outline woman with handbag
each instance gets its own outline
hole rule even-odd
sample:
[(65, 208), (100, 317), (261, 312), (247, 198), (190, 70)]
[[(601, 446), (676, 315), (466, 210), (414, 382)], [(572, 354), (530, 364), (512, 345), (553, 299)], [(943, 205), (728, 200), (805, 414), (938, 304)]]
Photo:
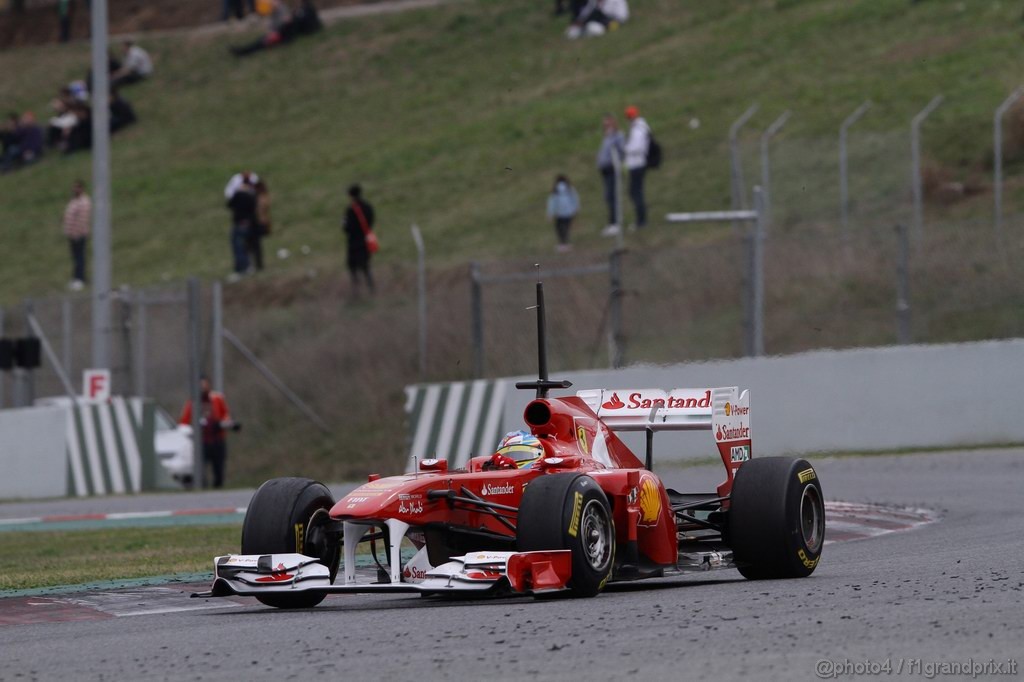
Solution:
[(350, 203), (344, 218), (343, 229), (347, 237), (347, 262), (354, 294), (359, 295), (359, 273), (362, 272), (371, 295), (375, 289), (370, 267), (370, 256), (378, 251), (379, 245), (373, 230), (374, 220), (374, 211), (372, 206), (362, 198), (361, 186), (354, 184), (348, 188)]

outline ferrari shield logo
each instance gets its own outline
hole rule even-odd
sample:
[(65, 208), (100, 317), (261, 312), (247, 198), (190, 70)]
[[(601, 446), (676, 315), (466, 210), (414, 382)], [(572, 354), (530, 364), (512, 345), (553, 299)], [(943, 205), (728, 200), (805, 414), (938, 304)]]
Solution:
[(590, 454), (589, 445), (585, 428), (581, 425), (577, 424), (576, 429), (576, 435), (579, 447), (583, 454), (588, 455)]

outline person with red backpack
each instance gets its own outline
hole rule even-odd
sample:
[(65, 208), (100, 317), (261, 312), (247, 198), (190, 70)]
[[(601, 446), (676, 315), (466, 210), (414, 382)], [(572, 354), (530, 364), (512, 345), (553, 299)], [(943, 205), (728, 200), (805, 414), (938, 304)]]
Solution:
[(346, 211), (343, 224), (343, 229), (347, 237), (347, 262), (354, 294), (359, 294), (359, 273), (362, 273), (371, 294), (375, 291), (375, 286), (370, 267), (370, 257), (379, 249), (376, 235), (372, 232), (375, 218), (373, 207), (363, 199), (360, 185), (354, 184), (348, 188), (350, 203)]

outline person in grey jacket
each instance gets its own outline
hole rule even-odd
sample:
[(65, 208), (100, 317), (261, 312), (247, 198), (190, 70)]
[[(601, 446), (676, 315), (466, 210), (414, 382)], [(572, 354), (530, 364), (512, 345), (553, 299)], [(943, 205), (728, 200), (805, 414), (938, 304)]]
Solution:
[(547, 211), (548, 217), (554, 219), (557, 237), (559, 242), (557, 249), (560, 253), (570, 251), (569, 236), (572, 220), (579, 213), (580, 203), (577, 192), (565, 175), (558, 175), (548, 199)]
[(620, 232), (618, 204), (618, 192), (616, 170), (620, 165), (624, 156), (625, 139), (618, 127), (616, 119), (610, 114), (606, 114), (603, 119), (603, 137), (597, 156), (597, 167), (602, 177), (605, 201), (608, 209), (608, 223), (602, 232), (603, 236), (614, 236)]

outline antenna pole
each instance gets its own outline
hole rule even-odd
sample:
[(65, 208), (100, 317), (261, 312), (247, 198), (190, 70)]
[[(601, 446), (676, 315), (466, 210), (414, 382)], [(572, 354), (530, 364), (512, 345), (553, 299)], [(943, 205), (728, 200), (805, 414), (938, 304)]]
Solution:
[(538, 280), (536, 284), (536, 298), (538, 346), (538, 380), (528, 382), (517, 382), (516, 387), (520, 389), (536, 389), (536, 399), (548, 398), (549, 389), (554, 388), (564, 389), (571, 387), (572, 383), (566, 380), (556, 381), (549, 380), (548, 376), (545, 309), (543, 284), (539, 277), (539, 264), (538, 267)]
[[(548, 378), (547, 351), (546, 342), (546, 324), (543, 283), (538, 281), (536, 285), (537, 305), (538, 356), (538, 375), (540, 382), (546, 382)], [(546, 398), (548, 393), (548, 388), (540, 385), (537, 386), (537, 398)]]

